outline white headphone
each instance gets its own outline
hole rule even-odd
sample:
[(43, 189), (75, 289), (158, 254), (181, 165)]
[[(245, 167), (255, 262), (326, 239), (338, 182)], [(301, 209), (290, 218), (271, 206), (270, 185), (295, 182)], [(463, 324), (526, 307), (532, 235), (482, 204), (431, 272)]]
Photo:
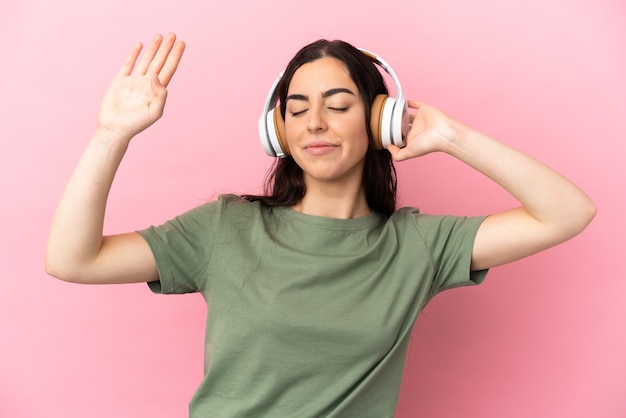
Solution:
[[(372, 59), (389, 74), (395, 84), (397, 98), (393, 98), (383, 94), (377, 95), (372, 103), (370, 125), (376, 149), (383, 149), (392, 144), (402, 147), (406, 144), (404, 140), (410, 127), (410, 123), (406, 100), (399, 81), (394, 71), (382, 58), (371, 52), (363, 49), (358, 49)], [(283, 157), (290, 155), (285, 132), (285, 122), (277, 105), (278, 95), (277, 87), (284, 74), (284, 69), (276, 79), (271, 87), (267, 96), (263, 113), (259, 120), (259, 132), (262, 145), (267, 155), (277, 157)]]

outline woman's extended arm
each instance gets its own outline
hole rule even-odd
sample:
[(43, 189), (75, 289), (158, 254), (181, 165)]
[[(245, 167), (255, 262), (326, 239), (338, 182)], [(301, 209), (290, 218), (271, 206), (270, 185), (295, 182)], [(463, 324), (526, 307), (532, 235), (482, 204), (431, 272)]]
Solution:
[(489, 216), (480, 227), (476, 236), (472, 256), (472, 270), (479, 270), (510, 262), (538, 252), (570, 239), (582, 231), (595, 216), (596, 208), (588, 196), (573, 183), (537, 160), (466, 126), (433, 107), (415, 102), (409, 102), (409, 106), (417, 110), (407, 140), (407, 146), (403, 149), (393, 146), (388, 147), (394, 159), (398, 161), (423, 155), (430, 152), (443, 151), (455, 157), (494, 180), (518, 200), (523, 206)]
[(136, 232), (104, 237), (103, 228), (106, 203), (115, 174), (132, 138), (151, 125), (162, 116), (167, 94), (166, 88), (175, 72), (184, 50), (184, 42), (177, 42), (174, 33), (164, 37), (157, 35), (145, 52), (141, 60), (136, 63), (142, 48), (140, 43), (136, 44), (104, 96), (99, 115), (97, 128), (74, 172), (58, 205), (49, 233), (45, 259), (45, 268), (49, 274), (63, 280), (84, 283), (111, 283), (144, 282), (158, 279), (155, 262), (147, 243)]

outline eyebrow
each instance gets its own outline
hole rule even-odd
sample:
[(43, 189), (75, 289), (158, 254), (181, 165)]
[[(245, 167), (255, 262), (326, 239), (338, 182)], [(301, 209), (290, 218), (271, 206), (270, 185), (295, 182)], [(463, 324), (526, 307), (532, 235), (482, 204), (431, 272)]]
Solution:
[[(346, 88), (332, 88), (322, 93), (322, 98), (326, 98), (336, 94), (342, 93), (346, 93), (354, 96), (354, 93), (350, 90)], [(294, 94), (287, 96), (286, 101), (291, 100), (300, 100), (307, 101), (309, 100), (308, 96), (301, 94)]]

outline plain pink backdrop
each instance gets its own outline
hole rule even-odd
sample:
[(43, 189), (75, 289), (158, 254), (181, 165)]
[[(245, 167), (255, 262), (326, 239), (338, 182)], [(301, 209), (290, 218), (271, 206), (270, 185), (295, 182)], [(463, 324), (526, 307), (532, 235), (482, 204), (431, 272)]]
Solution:
[[(100, 97), (135, 40), (148, 41), (154, 33), (175, 31), (189, 46), (171, 87), (164, 119), (133, 142), (111, 193), (105, 232), (125, 232), (161, 222), (220, 193), (258, 191), (269, 164), (257, 139), (256, 123), (271, 82), (299, 47), (320, 37), (344, 39), (378, 53), (393, 66), (410, 97), (432, 103), (469, 124), (543, 160), (581, 185), (598, 204), (598, 216), (581, 236), (545, 253), (493, 270), (482, 287), (449, 291), (431, 302), (415, 327), (396, 417), (509, 417), (617, 418), (626, 416), (626, 302), (624, 162), (626, 151), (626, 8), (621, 0), (535, 0), (523, 2), (442, 0), (336, 1), (181, 1), (111, 0), (104, 2), (23, 0), (0, 3), (0, 33), (3, 44), (0, 66), (0, 196), (2, 287), (0, 294), (0, 416), (14, 418), (51, 417), (184, 417), (187, 404), (202, 375), (204, 307), (201, 296), (153, 296), (145, 285), (79, 286), (50, 279), (42, 269), (47, 231), (57, 200), (94, 127)], [(433, 155), (398, 165), (402, 204), (418, 205), (425, 212), (465, 214), (491, 213), (516, 203), (492, 183), (447, 156)]]

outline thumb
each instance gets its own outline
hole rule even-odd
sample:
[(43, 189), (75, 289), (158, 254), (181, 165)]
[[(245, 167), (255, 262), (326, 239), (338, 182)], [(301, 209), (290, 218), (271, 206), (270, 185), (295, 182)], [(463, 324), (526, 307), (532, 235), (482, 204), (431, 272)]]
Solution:
[(151, 83), (151, 87), (153, 94), (157, 97), (166, 96), (167, 92), (166, 88), (163, 86), (159, 79), (157, 75), (156, 75), (152, 78)]
[(408, 158), (404, 149), (397, 146), (398, 145), (391, 144), (387, 146), (387, 149), (390, 153), (394, 161), (402, 161)]
[(161, 83), (157, 75), (155, 75), (151, 81), (151, 89), (154, 96), (153, 102), (157, 103), (162, 107), (164, 106), (167, 95), (167, 91), (165, 87)]

